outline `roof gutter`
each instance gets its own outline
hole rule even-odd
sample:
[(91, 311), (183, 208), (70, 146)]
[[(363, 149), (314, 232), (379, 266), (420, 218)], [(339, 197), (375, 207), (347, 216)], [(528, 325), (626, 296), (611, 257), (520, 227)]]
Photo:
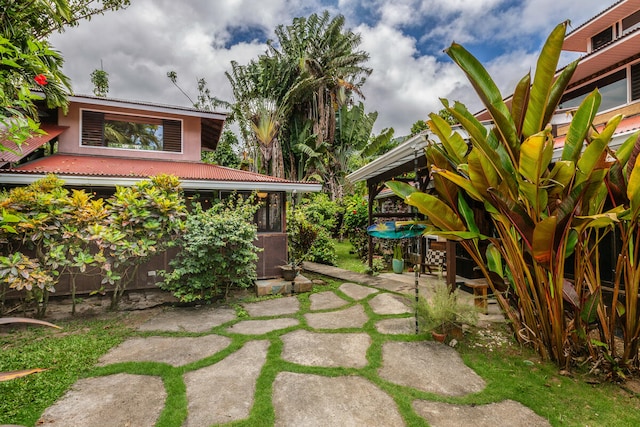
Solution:
[[(282, 191), (287, 192), (295, 191), (300, 193), (309, 192), (320, 192), (323, 185), (316, 183), (284, 182), (262, 182), (240, 181), (221, 181), (203, 180), (181, 179), (181, 187), (185, 190), (232, 190), (249, 191), (260, 190), (276, 192)], [(135, 177), (111, 177), (89, 176), (65, 175), (55, 175), (60, 179), (64, 180), (66, 185), (73, 186), (100, 187), (131, 186), (145, 178)], [(0, 183), (14, 185), (28, 185), (45, 176), (38, 174), (28, 174), (0, 173)]]

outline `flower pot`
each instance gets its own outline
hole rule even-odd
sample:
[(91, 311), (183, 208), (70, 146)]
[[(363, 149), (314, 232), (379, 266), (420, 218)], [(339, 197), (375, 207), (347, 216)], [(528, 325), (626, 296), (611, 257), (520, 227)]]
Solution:
[(281, 270), (283, 279), (287, 281), (293, 281), (297, 275), (298, 271), (298, 269), (291, 266), (280, 266)]
[(431, 333), (434, 340), (439, 342), (444, 343), (446, 336), (446, 334), (442, 333), (437, 333), (439, 332), (432, 331)]
[(404, 260), (400, 259), (393, 259), (392, 262), (392, 268), (394, 273), (398, 274), (402, 274), (404, 269)]

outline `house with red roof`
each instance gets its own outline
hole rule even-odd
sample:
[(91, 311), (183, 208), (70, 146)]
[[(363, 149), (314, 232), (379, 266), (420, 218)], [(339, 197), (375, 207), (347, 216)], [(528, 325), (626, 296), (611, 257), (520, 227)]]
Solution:
[[(8, 188), (29, 184), (49, 174), (54, 174), (65, 181), (69, 187), (86, 189), (101, 196), (108, 196), (119, 186), (127, 186), (154, 175), (169, 174), (178, 177), (187, 196), (198, 196), (205, 205), (212, 200), (224, 198), (234, 192), (257, 192), (261, 205), (255, 219), (258, 229), (257, 246), (264, 249), (260, 252), (257, 271), (259, 279), (280, 276), (279, 266), (287, 262), (287, 240), (285, 214), (286, 194), (321, 191), (321, 184), (292, 181), (256, 173), (203, 163), (200, 158), (202, 150), (216, 150), (227, 114), (187, 108), (88, 96), (73, 95), (69, 97), (69, 108), (65, 115), (62, 110), (41, 110), (41, 128), (47, 134), (31, 137), (19, 148), (6, 141), (1, 143), (13, 151), (0, 151), (0, 187)], [(162, 269), (167, 262), (166, 257), (141, 270), (139, 281), (146, 283), (156, 269)]]

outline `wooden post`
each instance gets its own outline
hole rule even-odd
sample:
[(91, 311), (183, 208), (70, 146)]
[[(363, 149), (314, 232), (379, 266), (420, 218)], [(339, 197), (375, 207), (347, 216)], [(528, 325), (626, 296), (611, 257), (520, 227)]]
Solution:
[[(368, 189), (368, 226), (371, 226), (373, 223), (373, 204), (377, 193), (375, 184), (369, 182)], [(368, 264), (370, 269), (373, 270), (373, 240), (372, 236), (368, 234)]]
[(456, 242), (452, 240), (447, 240), (446, 243), (447, 274), (446, 281), (447, 285), (448, 285), (452, 291), (456, 288)]

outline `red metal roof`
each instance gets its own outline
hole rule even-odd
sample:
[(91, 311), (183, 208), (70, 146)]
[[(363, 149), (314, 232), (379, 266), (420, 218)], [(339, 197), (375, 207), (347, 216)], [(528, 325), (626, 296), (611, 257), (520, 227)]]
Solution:
[(187, 162), (106, 157), (57, 154), (33, 161), (5, 171), (11, 173), (48, 174), (115, 177), (142, 178), (163, 174), (169, 174), (174, 175), (181, 179), (196, 180), (278, 183), (295, 182), (288, 180), (246, 171), (196, 162)]
[(47, 133), (43, 135), (35, 135), (29, 138), (19, 147), (13, 142), (6, 140), (0, 141), (0, 144), (11, 151), (0, 151), (0, 164), (2, 163), (17, 162), (56, 137), (66, 130), (68, 126), (60, 126), (42, 123), (39, 128)]

